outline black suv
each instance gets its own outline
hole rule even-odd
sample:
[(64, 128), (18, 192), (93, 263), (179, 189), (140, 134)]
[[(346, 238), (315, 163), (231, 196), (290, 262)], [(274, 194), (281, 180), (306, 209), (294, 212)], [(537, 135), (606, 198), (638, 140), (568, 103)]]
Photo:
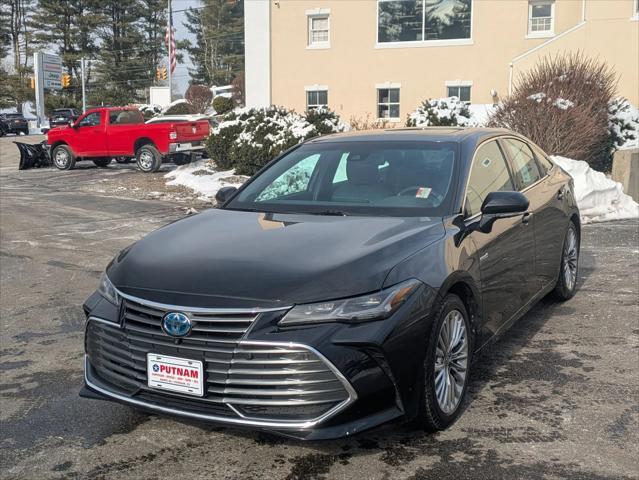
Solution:
[(0, 115), (0, 136), (11, 133), (18, 134), (22, 133), (28, 136), (29, 130), (28, 123), (23, 114), (19, 113), (5, 113)]
[(74, 122), (79, 116), (79, 112), (72, 108), (61, 108), (53, 110), (53, 111), (49, 117), (49, 123), (51, 128), (58, 126), (68, 125)]

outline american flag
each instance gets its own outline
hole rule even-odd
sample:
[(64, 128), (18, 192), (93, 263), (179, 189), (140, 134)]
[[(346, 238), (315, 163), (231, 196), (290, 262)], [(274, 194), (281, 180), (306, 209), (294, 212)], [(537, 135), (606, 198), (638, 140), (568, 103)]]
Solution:
[(176, 67), (176, 57), (175, 53), (176, 49), (175, 38), (175, 28), (171, 26), (170, 31), (167, 25), (167, 32), (166, 30), (165, 40), (167, 47), (170, 51), (169, 64), (170, 62), (170, 72), (173, 73)]

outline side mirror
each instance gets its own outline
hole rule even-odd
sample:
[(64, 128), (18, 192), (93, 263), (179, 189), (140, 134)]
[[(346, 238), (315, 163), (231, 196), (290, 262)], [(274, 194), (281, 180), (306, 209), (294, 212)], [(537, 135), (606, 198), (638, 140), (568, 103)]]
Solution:
[(485, 233), (491, 233), (493, 223), (500, 218), (508, 218), (517, 216), (526, 212), (529, 206), (529, 201), (526, 196), (519, 192), (509, 191), (500, 191), (498, 192), (492, 192), (488, 194), (483, 203), (481, 209), (481, 220), (480, 218), (478, 229)]
[(215, 196), (218, 205), (221, 205), (225, 203), (237, 192), (237, 187), (224, 187), (218, 190)]

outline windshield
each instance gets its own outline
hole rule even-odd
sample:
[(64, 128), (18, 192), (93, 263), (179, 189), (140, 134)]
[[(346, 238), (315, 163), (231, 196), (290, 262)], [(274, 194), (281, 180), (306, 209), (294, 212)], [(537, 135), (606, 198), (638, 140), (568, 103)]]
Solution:
[(308, 143), (286, 155), (258, 176), (241, 191), (225, 208), (270, 212), (305, 213), (332, 215), (423, 216), (443, 216), (448, 214), (452, 203), (454, 170), (457, 148), (456, 143), (424, 142), (391, 142), (381, 141), (353, 142)]

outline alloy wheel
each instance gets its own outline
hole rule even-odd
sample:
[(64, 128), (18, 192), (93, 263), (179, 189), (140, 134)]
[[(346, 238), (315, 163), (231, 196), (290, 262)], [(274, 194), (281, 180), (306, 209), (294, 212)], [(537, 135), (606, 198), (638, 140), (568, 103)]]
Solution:
[(62, 169), (66, 167), (69, 161), (69, 154), (65, 149), (61, 148), (56, 151), (54, 158), (54, 161), (57, 167)]
[(450, 415), (456, 410), (461, 400), (465, 385), (467, 375), (468, 357), (468, 338), (465, 321), (461, 312), (457, 310), (451, 310), (446, 316), (440, 328), (437, 344), (434, 372), (435, 386), (435, 393), (439, 407), (445, 414)]
[(147, 151), (144, 151), (140, 153), (139, 160), (140, 167), (144, 170), (149, 170), (153, 167), (154, 157), (152, 153)]
[(575, 286), (577, 278), (578, 261), (577, 236), (574, 228), (570, 227), (567, 232), (564, 247), (562, 268), (564, 277), (564, 281), (566, 288), (571, 292)]

